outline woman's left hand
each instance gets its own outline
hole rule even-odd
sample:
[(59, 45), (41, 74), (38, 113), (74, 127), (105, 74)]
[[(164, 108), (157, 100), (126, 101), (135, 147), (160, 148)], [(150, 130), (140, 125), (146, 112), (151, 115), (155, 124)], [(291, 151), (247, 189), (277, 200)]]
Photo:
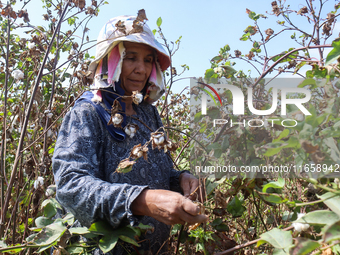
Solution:
[(180, 186), (183, 192), (183, 195), (188, 198), (192, 200), (195, 200), (199, 194), (199, 199), (200, 201), (201, 199), (201, 195), (200, 197), (201, 190), (199, 187), (199, 181), (197, 178), (190, 174), (186, 172), (185, 172), (181, 174), (179, 178)]

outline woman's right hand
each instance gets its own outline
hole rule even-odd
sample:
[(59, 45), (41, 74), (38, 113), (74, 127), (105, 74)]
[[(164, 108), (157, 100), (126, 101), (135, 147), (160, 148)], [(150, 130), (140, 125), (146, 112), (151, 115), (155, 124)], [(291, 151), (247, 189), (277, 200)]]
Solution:
[(208, 217), (205, 215), (200, 214), (200, 207), (194, 203), (189, 199), (176, 192), (165, 190), (156, 190), (146, 189), (135, 199), (131, 205), (131, 209), (133, 214), (138, 215), (143, 215), (152, 217), (159, 221), (164, 223), (168, 225), (178, 224), (183, 224), (186, 222), (190, 225), (207, 221)]

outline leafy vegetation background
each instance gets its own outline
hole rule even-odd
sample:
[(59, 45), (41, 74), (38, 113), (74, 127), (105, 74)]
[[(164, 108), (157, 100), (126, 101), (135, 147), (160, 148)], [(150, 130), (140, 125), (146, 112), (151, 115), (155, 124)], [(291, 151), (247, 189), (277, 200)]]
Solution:
[[(217, 133), (212, 132), (211, 119), (215, 118), (213, 107), (205, 117), (189, 107), (189, 98), (200, 97), (196, 92), (185, 89), (179, 93), (172, 93), (172, 86), (175, 80), (185, 75), (186, 64), (179, 68), (172, 66), (166, 71), (167, 93), (157, 104), (170, 139), (179, 146), (172, 154), (177, 169), (187, 169), (192, 159), (208, 164), (211, 157), (222, 158), (224, 165), (300, 164), (305, 166), (306, 176), (287, 179), (268, 176), (256, 176), (252, 179), (241, 176), (227, 179), (222, 174), (200, 179), (206, 193), (203, 212), (211, 217), (207, 223), (199, 227), (173, 226), (170, 242), (171, 254), (227, 254), (232, 251), (241, 254), (336, 254), (340, 252), (340, 195), (339, 179), (335, 176), (319, 178), (314, 174), (325, 165), (331, 174), (340, 163), (339, 70), (340, 43), (338, 39), (329, 42), (330, 38), (338, 37), (332, 33), (338, 16), (339, 2), (306, 0), (301, 2), (301, 8), (293, 11), (285, 1), (273, 1), (269, 9), (260, 14), (247, 9), (249, 23), (240, 39), (249, 45), (249, 51), (242, 52), (225, 44), (211, 60), (211, 68), (207, 70), (203, 78), (206, 83), (213, 83), (224, 77), (230, 79), (238, 78), (243, 81), (235, 84), (246, 93), (249, 86), (253, 86), (256, 109), (267, 109), (271, 104), (271, 94), (260, 80), (269, 74), (277, 76), (292, 73), (306, 79), (299, 85), (310, 90), (312, 94), (310, 104), (306, 106), (313, 116), (301, 117), (295, 109), (288, 109), (292, 117), (300, 120), (295, 128), (276, 127), (272, 129), (238, 129), (220, 128)], [(113, 230), (102, 222), (97, 222), (89, 228), (73, 228), (74, 216), (68, 213), (61, 219), (52, 219), (60, 206), (54, 198), (55, 187), (51, 170), (51, 161), (54, 145), (63, 116), (82, 92), (88, 89), (91, 82), (87, 69), (91, 59), (88, 49), (96, 44), (87, 37), (87, 25), (105, 2), (80, 0), (66, 1), (44, 1), (44, 19), (49, 22), (48, 27), (29, 24), (30, 14), (25, 11), (26, 2), (11, 1), (0, 5), (1, 44), (0, 79), (1, 97), (0, 128), (1, 132), (0, 191), (1, 206), (0, 225), (0, 253), (48, 253), (53, 246), (55, 254), (78, 254), (87, 253), (98, 246), (104, 253), (125, 241), (138, 247), (138, 237), (145, 231), (152, 231), (151, 227), (142, 225), (137, 228), (125, 227)], [(161, 29), (162, 21), (161, 17), (156, 21), (157, 28), (154, 32), (161, 37), (165, 46), (174, 59), (181, 40), (169, 40)], [(278, 37), (287, 41), (287, 51), (270, 54), (267, 50), (273, 39)], [(252, 81), (246, 72), (237, 69), (237, 61), (245, 61), (257, 71), (257, 80)], [(281, 26), (280, 32), (268, 27), (261, 27), (261, 20), (269, 19)], [(200, 136), (207, 137), (206, 144), (198, 147), (194, 140)], [(294, 17), (302, 18), (309, 27), (294, 23)], [(82, 239), (73, 239), (74, 236), (84, 236), (94, 241), (85, 243)], [(223, 96), (225, 105), (232, 101), (230, 93)], [(25, 30), (25, 35), (19, 35), (18, 30)], [(330, 53), (325, 55), (325, 49), (331, 49)], [(332, 11), (326, 13), (322, 12), (326, 8)], [(195, 119), (190, 120), (190, 110)], [(248, 111), (245, 116), (252, 117)]]

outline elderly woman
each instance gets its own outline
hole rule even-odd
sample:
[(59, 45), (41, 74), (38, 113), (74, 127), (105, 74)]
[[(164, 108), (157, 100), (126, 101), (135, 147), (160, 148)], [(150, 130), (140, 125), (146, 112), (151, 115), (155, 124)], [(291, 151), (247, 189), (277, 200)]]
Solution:
[[(64, 119), (58, 136), (53, 159), (53, 168), (57, 189), (57, 200), (68, 210), (73, 213), (81, 224), (89, 227), (94, 221), (105, 220), (114, 228), (126, 224), (137, 226), (140, 222), (154, 227), (154, 232), (149, 231), (145, 236), (148, 241), (141, 242), (142, 249), (153, 254), (166, 250), (170, 227), (169, 225), (188, 222), (190, 224), (206, 221), (206, 216), (200, 215), (197, 206), (187, 197), (198, 188), (198, 180), (187, 171), (178, 171), (174, 169), (170, 157), (158, 146), (152, 149), (150, 144), (142, 153), (148, 155), (137, 159), (130, 172), (117, 171), (118, 164), (126, 158), (130, 158), (132, 149), (147, 143), (154, 132), (163, 126), (156, 108), (151, 103), (158, 99), (164, 91), (163, 72), (170, 64), (170, 59), (163, 48), (155, 39), (152, 32), (141, 17), (121, 16), (112, 19), (102, 28), (98, 40), (96, 58), (89, 67), (95, 74), (93, 91), (84, 93)], [(121, 246), (117, 245), (114, 254), (119, 254), (130, 250), (128, 246), (120, 250)], [(158, 132), (158, 138), (164, 137)]]

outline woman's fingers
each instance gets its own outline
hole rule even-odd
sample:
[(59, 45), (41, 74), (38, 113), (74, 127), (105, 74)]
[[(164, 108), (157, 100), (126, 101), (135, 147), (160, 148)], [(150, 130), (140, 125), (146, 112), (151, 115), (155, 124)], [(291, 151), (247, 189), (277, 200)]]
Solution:
[(184, 221), (190, 223), (188, 224), (200, 223), (204, 222), (208, 220), (208, 218), (206, 215), (202, 214), (201, 213), (201, 206), (192, 202), (192, 201), (188, 199), (184, 199), (184, 201), (182, 205), (183, 211), (184, 211), (182, 217), (181, 217)]
[[(189, 199), (176, 192), (169, 191), (165, 190), (151, 190), (145, 189), (135, 200), (132, 205), (132, 210), (134, 214), (145, 215), (150, 216), (166, 224), (170, 225), (179, 223), (183, 225), (186, 221), (190, 224), (199, 223), (206, 221), (208, 219), (206, 215), (200, 214), (200, 206), (194, 203)], [(144, 208), (143, 210), (139, 209)]]

